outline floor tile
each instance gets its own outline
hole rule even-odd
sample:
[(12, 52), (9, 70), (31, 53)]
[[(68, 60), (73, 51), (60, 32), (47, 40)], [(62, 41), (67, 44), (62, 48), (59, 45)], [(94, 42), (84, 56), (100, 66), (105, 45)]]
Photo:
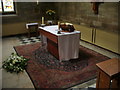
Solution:
[(27, 44), (25, 45), (38, 42), (42, 41), (40, 40), (40, 36), (36, 37), (32, 37), (28, 38), (24, 36), (25, 37), (21, 37), (21, 39), (19, 36), (20, 45), (24, 45)]

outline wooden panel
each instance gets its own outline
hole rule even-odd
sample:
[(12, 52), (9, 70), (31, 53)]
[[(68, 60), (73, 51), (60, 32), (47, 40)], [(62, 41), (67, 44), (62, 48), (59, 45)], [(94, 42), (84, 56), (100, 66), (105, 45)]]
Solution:
[[(112, 77), (120, 72), (120, 67), (119, 69), (120, 63), (120, 59), (115, 58), (111, 58), (113, 59), (110, 59), (106, 61), (101, 62), (97, 64), (96, 63), (97, 67), (98, 67), (105, 72), (107, 73), (105, 74), (108, 74), (112, 79)], [(110, 70), (111, 65), (112, 67)]]
[(80, 25), (76, 25), (76, 23), (74, 26), (76, 30), (80, 31), (81, 33), (81, 39), (89, 42), (92, 43), (92, 28)]
[(25, 22), (21, 22), (17, 23), (5, 24), (2, 25), (2, 36), (16, 35), (17, 34), (27, 33), (26, 24)]
[[(112, 80), (111, 88), (116, 88), (120, 88), (120, 76)], [(114, 90), (115, 89), (113, 89), (113, 90)]]
[(98, 68), (97, 73), (97, 77), (96, 84), (96, 88), (99, 88), (99, 84), (100, 78), (100, 70)]
[(106, 74), (104, 72), (100, 71), (99, 84), (99, 88), (110, 88), (110, 77)]
[[(28, 33), (28, 30), (26, 28), (26, 22), (18, 22), (14, 23), (10, 23), (2, 24), (2, 36), (6, 36), (19, 34)], [(37, 21), (36, 20), (36, 22), (37, 22)]]
[(119, 47), (118, 49), (119, 45), (119, 40), (118, 42), (119, 38), (118, 40), (119, 37), (119, 34), (110, 32), (107, 31), (107, 32), (103, 30), (98, 29), (94, 29), (94, 30), (90, 27), (79, 25), (74, 24), (75, 29), (81, 32), (81, 39), (88, 42), (92, 43), (99, 46), (112, 51), (116, 53), (120, 54)]
[(47, 48), (48, 52), (49, 52), (58, 59), (59, 59), (58, 45), (58, 37), (55, 35), (48, 32), (44, 30), (40, 29), (39, 32), (41, 34), (47, 37)]
[(116, 58), (112, 58), (114, 59), (110, 59), (106, 61), (101, 62), (97, 64), (96, 64), (98, 68), (98, 75), (97, 79), (96, 88), (108, 88), (108, 89), (112, 88), (116, 88), (120, 87), (119, 84), (120, 86), (120, 80), (119, 82), (120, 78), (119, 80), (120, 76), (120, 72), (119, 68), (120, 64), (119, 66), (120, 62), (120, 60)]
[(58, 44), (55, 43), (49, 39), (47, 39), (47, 48), (48, 52), (49, 52), (58, 59), (59, 59)]
[(119, 35), (114, 33), (108, 32), (102, 30), (98, 30), (97, 28), (96, 33), (96, 39), (95, 44), (102, 47), (112, 51), (120, 54), (118, 46), (119, 42), (118, 44), (118, 37)]
[(47, 37), (47, 38), (51, 40), (55, 43), (58, 43), (58, 37), (55, 35), (48, 32), (44, 30), (40, 29), (39, 31), (41, 35), (42, 34)]

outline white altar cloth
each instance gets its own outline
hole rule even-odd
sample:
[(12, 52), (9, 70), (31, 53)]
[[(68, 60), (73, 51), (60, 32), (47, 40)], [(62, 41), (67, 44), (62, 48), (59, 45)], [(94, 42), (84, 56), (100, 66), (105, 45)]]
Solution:
[[(58, 30), (58, 25), (55, 25), (51, 26), (39, 27), (39, 28), (51, 33), (57, 36), (58, 36), (58, 44), (59, 58), (60, 61), (66, 61), (71, 59), (75, 59), (79, 57), (79, 45), (80, 31), (76, 31), (76, 30), (73, 32), (61, 32), (61, 34), (57, 34)], [(46, 39), (43, 39), (43, 43), (44, 41)]]

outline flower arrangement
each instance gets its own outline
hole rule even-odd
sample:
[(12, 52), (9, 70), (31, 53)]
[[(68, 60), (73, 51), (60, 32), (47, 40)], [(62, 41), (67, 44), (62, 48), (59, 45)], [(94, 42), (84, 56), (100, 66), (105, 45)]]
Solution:
[(47, 9), (46, 14), (51, 16), (55, 14), (56, 12), (53, 10), (48, 10)]
[(17, 73), (21, 72), (26, 68), (28, 59), (24, 58), (23, 56), (19, 56), (15, 53), (12, 53), (6, 61), (4, 61), (2, 67), (7, 70), (7, 71), (13, 73), (11, 72), (16, 72)]

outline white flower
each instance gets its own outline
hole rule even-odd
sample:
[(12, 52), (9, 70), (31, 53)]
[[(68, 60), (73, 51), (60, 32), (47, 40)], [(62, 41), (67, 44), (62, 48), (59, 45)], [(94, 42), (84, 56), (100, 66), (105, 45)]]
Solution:
[(18, 62), (18, 60), (15, 60), (15, 62)]
[(10, 66), (14, 66), (11, 64), (10, 62)]
[[(28, 64), (27, 63), (26, 61), (28, 60), (23, 57), (24, 56), (19, 56), (16, 54), (12, 53), (7, 60), (3, 62), (3, 68), (6, 69), (7, 69), (7, 71), (19, 73), (18, 72), (25, 70), (21, 68), (24, 67)], [(20, 62), (18, 63), (16, 65), (16, 62)], [(22, 62), (24, 63), (21, 63)]]
[(6, 66), (3, 67), (6, 68)]

